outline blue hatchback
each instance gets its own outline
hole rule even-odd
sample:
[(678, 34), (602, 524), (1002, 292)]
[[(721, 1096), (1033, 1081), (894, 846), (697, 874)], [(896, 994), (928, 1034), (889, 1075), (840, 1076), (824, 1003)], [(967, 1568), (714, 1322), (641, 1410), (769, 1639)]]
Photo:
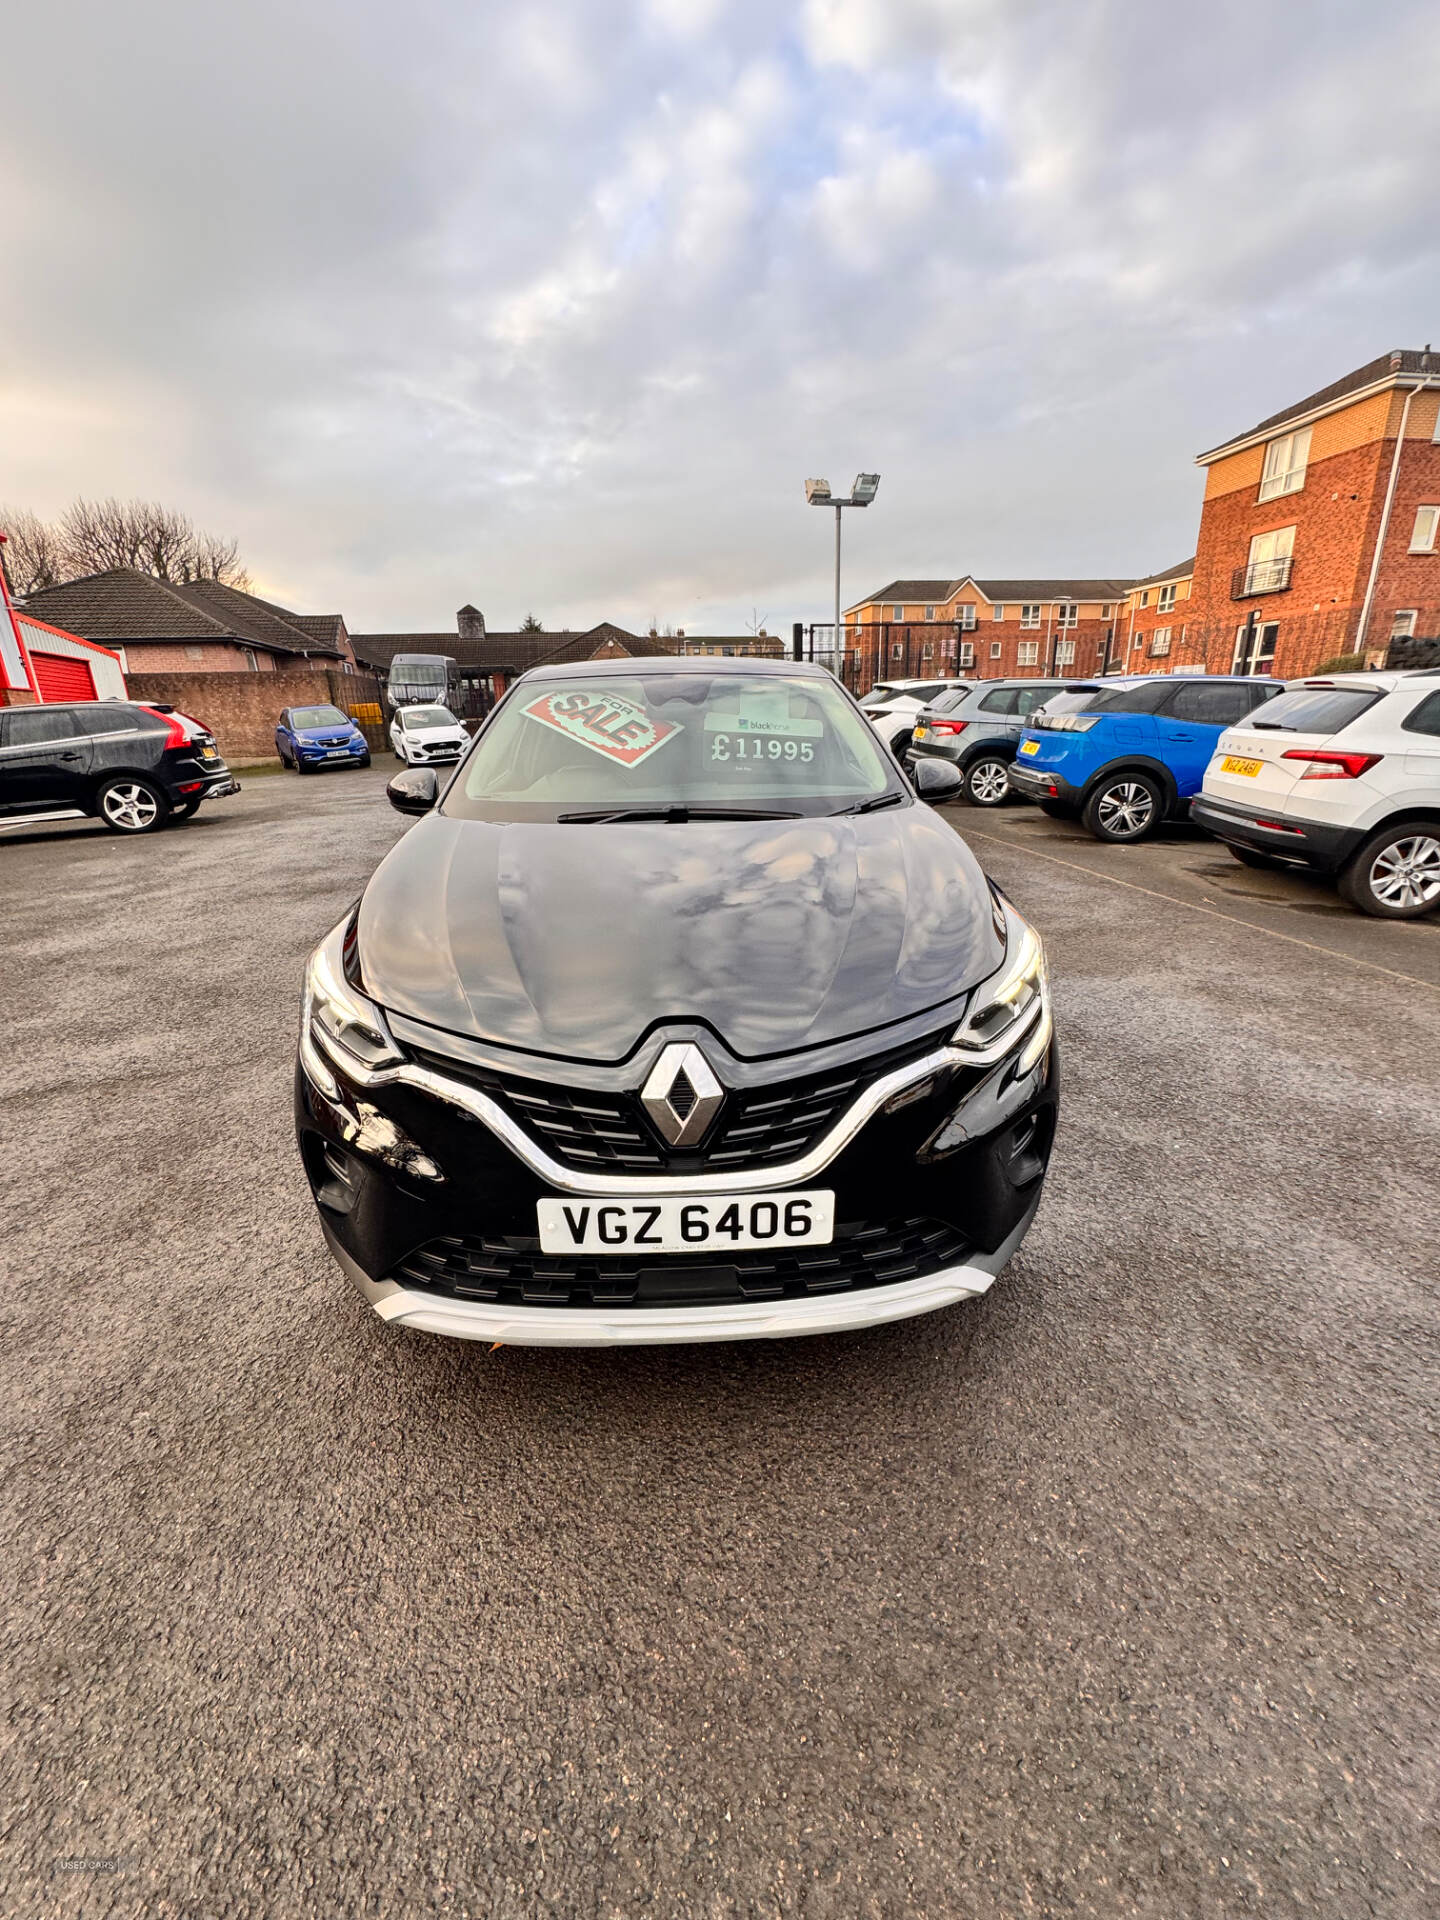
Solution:
[(1142, 840), (1167, 819), (1187, 817), (1189, 798), (1198, 791), (1221, 731), (1244, 720), (1258, 706), (1283, 690), (1283, 684), (1264, 678), (1151, 676), (1136, 684), (1098, 694), (1084, 711), (1033, 715), (1020, 742), (1010, 774), (1012, 789), (1053, 813), (1080, 818), (1097, 839), (1125, 843)]
[(275, 732), (276, 748), (282, 764), (304, 774), (335, 765), (369, 766), (370, 748), (363, 732), (349, 716), (334, 705), (292, 706), (283, 710)]

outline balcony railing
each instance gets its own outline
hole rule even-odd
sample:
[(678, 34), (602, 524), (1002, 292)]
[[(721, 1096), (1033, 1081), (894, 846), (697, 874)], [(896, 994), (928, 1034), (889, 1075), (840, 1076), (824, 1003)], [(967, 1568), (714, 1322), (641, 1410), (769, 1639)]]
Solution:
[(1292, 556), (1287, 555), (1271, 559), (1256, 561), (1235, 570), (1232, 575), (1232, 599), (1240, 599), (1288, 589), (1291, 583)]

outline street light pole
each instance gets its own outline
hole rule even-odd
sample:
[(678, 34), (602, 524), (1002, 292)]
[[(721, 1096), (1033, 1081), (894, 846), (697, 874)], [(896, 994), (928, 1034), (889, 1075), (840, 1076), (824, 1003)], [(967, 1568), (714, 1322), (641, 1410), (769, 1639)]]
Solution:
[(835, 515), (834, 623), (832, 638), (832, 670), (840, 678), (843, 653), (841, 634), (841, 558), (843, 509), (847, 507), (867, 507), (873, 500), (878, 489), (880, 475), (872, 473), (861, 473), (856, 476), (851, 497), (843, 500), (832, 495), (828, 482), (820, 478), (806, 481), (806, 496), (808, 504), (834, 507)]

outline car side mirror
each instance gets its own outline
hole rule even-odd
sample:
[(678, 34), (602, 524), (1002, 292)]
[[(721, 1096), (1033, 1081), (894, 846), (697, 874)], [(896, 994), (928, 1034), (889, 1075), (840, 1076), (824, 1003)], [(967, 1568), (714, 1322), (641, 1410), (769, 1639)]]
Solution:
[(402, 813), (418, 815), (426, 813), (433, 808), (438, 797), (438, 780), (434, 770), (427, 768), (405, 769), (392, 777), (387, 784), (386, 792), (391, 806)]
[(910, 769), (915, 791), (921, 799), (931, 804), (936, 804), (958, 793), (964, 785), (964, 776), (958, 766), (947, 760), (926, 757), (915, 760)]

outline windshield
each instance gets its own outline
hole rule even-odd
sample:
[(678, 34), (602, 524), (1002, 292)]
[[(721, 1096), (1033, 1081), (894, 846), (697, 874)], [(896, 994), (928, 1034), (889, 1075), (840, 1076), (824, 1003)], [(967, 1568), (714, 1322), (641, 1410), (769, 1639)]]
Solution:
[(1249, 721), (1250, 726), (1261, 729), (1276, 729), (1320, 735), (1334, 734), (1353, 722), (1382, 696), (1382, 690), (1331, 687), (1298, 689), (1280, 694), (1264, 706), (1262, 717)]
[(398, 655), (391, 663), (389, 681), (392, 687), (444, 691), (447, 685), (448, 667), (444, 660), (427, 661)]
[(823, 815), (882, 797), (907, 797), (868, 728), (833, 681), (820, 677), (652, 671), (633, 675), (575, 676), (523, 682), (501, 705), (465, 764), (464, 778), (449, 789), (442, 811), (463, 817), (548, 822), (591, 814), (680, 810)]
[(301, 729), (336, 726), (347, 727), (351, 724), (349, 718), (335, 706), (323, 705), (291, 709), (291, 723), (293, 727)]
[(404, 709), (399, 715), (402, 726), (406, 729), (420, 730), (459, 726), (456, 718), (448, 709), (439, 706)]

